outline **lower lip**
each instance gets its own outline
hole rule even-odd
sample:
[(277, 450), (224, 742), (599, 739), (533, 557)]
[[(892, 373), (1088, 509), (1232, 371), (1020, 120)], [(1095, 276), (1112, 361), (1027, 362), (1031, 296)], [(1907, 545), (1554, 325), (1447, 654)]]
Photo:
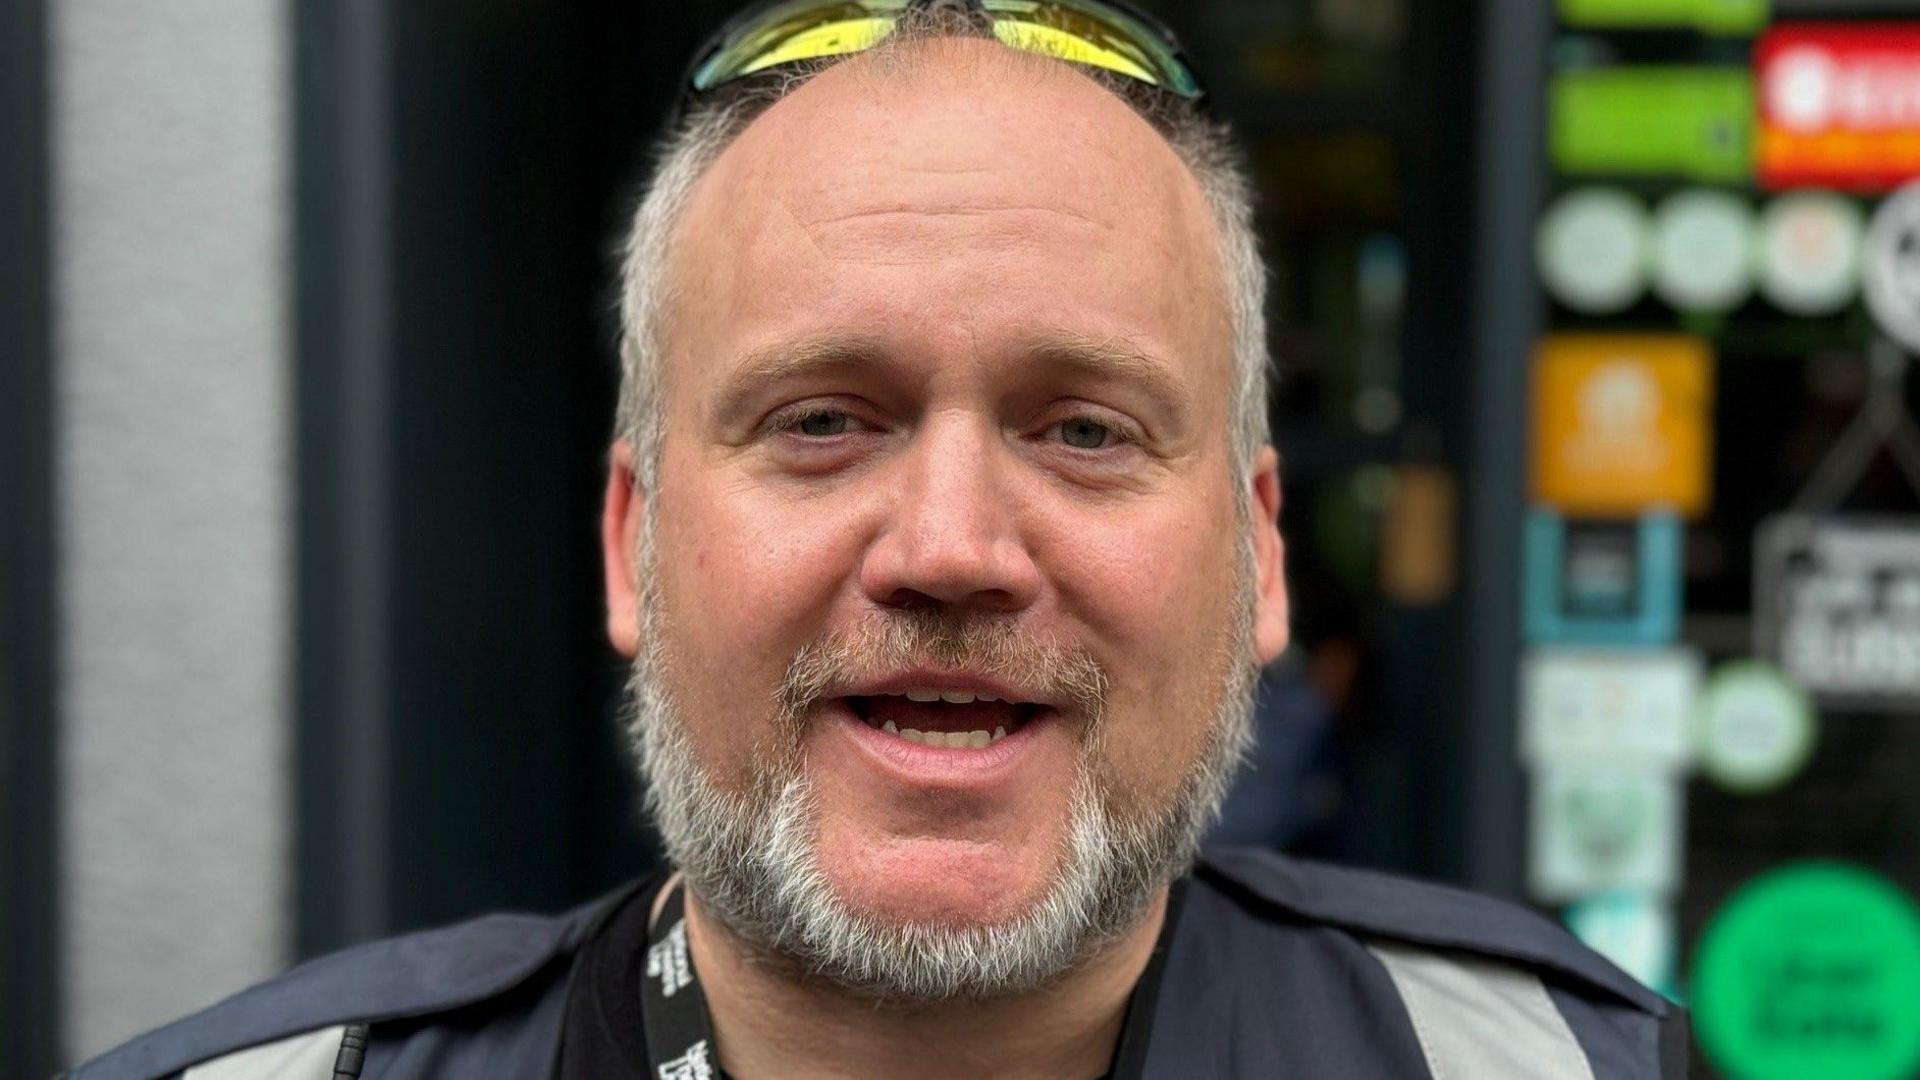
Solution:
[(1053, 710), (1043, 710), (1004, 737), (982, 748), (931, 747), (867, 725), (843, 698), (828, 706), (828, 716), (858, 747), (885, 770), (899, 774), (914, 782), (934, 785), (943, 781), (981, 783), (1011, 770), (1034, 742), (1036, 731), (1054, 719)]

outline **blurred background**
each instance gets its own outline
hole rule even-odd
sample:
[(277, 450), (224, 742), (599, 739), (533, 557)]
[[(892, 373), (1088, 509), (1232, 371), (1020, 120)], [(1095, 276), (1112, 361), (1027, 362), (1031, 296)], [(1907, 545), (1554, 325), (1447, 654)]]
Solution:
[[(1920, 348), (1920, 199), (1895, 194), (1920, 171), (1920, 0), (1193, 0), (1146, 4), (1177, 30), (1251, 157), (1267, 256), (1297, 644), (1262, 680), (1259, 751), (1231, 801), (1221, 837), (1457, 882), (1535, 905), (1695, 1012), (1703, 1076), (1896, 1078), (1920, 1074), (1920, 451), (1907, 355)], [(613, 720), (624, 669), (604, 643), (596, 523), (614, 385), (609, 250), (690, 52), (734, 5), (593, 0), (5, 0), (0, 67), (0, 1076), (40, 1076), (319, 951), (500, 907), (559, 910), (653, 864)]]

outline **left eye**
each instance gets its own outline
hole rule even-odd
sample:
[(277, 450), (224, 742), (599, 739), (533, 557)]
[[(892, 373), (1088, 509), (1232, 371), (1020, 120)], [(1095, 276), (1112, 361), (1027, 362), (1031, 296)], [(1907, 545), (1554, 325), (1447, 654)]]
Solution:
[(1065, 420), (1059, 425), (1061, 438), (1067, 445), (1081, 449), (1099, 449), (1113, 439), (1113, 432), (1108, 426), (1087, 418), (1082, 417)]

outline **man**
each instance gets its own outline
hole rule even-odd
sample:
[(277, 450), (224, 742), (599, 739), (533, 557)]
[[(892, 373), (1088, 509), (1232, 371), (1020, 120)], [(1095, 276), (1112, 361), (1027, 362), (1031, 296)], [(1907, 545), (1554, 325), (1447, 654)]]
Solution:
[(1252, 681), (1288, 638), (1275, 453), (1266, 439), (1263, 287), (1244, 182), (1171, 39), (1105, 3), (802, 3), (750, 12), (707, 50), (626, 244), (622, 404), (602, 520), (612, 643), (633, 659), (631, 732), (674, 872), (558, 919), (493, 918), (327, 957), (83, 1067), (77, 1077), (440, 1077), (1592, 1077), (1678, 1075), (1684, 1051), (1681, 1015), (1540, 919), (1463, 893), (1245, 853), (1194, 858), (1246, 742)]

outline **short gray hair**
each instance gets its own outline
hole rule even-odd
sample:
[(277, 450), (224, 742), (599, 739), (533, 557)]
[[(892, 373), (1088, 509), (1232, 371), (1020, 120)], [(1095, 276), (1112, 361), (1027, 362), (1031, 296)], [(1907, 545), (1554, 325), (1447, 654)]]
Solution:
[[(616, 435), (634, 451), (636, 481), (643, 490), (656, 490), (662, 429), (661, 372), (673, 293), (667, 272), (670, 248), (695, 186), (710, 166), (754, 119), (830, 65), (831, 61), (776, 80), (756, 80), (688, 109), (657, 147), (652, 172), (620, 247), (620, 338), (621, 376)], [(1132, 80), (1077, 66), (1072, 66), (1117, 94), (1159, 131), (1199, 184), (1215, 223), (1235, 359), (1228, 421), (1235, 485), (1245, 478), (1255, 455), (1268, 442), (1267, 391), (1270, 366), (1265, 325), (1266, 278), (1253, 221), (1253, 190), (1227, 127), (1188, 103)], [(965, 31), (939, 26), (908, 31), (897, 28), (882, 47), (918, 37), (965, 35)]]

